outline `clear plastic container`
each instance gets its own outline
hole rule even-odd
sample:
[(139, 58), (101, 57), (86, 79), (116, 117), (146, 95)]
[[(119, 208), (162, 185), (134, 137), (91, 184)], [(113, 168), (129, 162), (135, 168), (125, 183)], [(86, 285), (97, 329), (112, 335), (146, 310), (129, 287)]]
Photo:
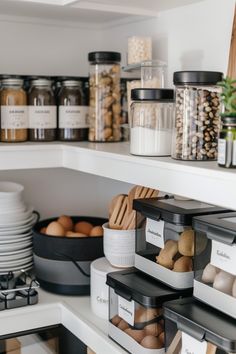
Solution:
[(193, 280), (194, 232), (192, 228), (192, 220), (194, 216), (224, 212), (224, 209), (193, 200), (188, 201), (171, 198), (167, 199), (163, 198), (144, 199), (134, 200), (132, 209), (136, 210), (136, 230), (140, 229), (136, 234), (135, 267), (157, 279), (176, 289), (192, 288), (193, 284)]
[(131, 91), (131, 98), (133, 102), (131, 106), (130, 149), (131, 154), (149, 156), (167, 156), (171, 154), (171, 142), (173, 123), (174, 118), (173, 114), (174, 104), (174, 91), (170, 89), (149, 89), (135, 89)]
[(87, 56), (90, 63), (90, 78), (89, 76), (90, 94), (89, 121), (89, 141), (106, 142), (121, 141), (121, 130), (120, 126), (121, 122), (120, 84), (120, 63), (121, 57), (120, 53), (112, 52), (92, 52)]
[(219, 72), (197, 71), (183, 71), (174, 73), (174, 83), (176, 87), (176, 102), (175, 125), (172, 144), (172, 158), (184, 160), (217, 160), (218, 138), (220, 124), (220, 87), (216, 84), (222, 80), (223, 74)]
[(128, 38), (128, 64), (133, 64), (140, 63), (143, 61), (151, 60), (152, 58), (152, 39), (151, 37), (141, 36), (132, 36)]
[(147, 61), (141, 62), (141, 87), (144, 88), (164, 88), (165, 86), (165, 81), (166, 71), (167, 65), (164, 63), (160, 61), (156, 60), (150, 60), (152, 61)]
[(227, 213), (207, 216), (194, 218), (193, 224), (196, 235), (196, 243), (194, 269), (194, 296), (204, 302), (236, 319), (236, 233), (236, 212)]

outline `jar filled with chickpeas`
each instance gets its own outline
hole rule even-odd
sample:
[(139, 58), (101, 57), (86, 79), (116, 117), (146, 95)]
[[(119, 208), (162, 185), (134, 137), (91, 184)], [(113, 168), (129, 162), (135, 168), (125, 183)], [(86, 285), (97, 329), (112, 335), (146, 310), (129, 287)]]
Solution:
[(10, 77), (12, 78), (3, 79), (1, 83), (1, 91), (0, 98), (1, 108), (1, 141), (6, 142), (22, 142), (27, 140), (28, 133), (28, 120), (27, 101), (27, 97), (26, 93), (23, 88), (23, 80), (18, 77)]
[(120, 126), (121, 122), (120, 84), (120, 63), (121, 57), (120, 53), (114, 52), (92, 52), (87, 56), (90, 63), (89, 83), (90, 89), (89, 120), (89, 141), (96, 142), (112, 142), (121, 140), (121, 130)]

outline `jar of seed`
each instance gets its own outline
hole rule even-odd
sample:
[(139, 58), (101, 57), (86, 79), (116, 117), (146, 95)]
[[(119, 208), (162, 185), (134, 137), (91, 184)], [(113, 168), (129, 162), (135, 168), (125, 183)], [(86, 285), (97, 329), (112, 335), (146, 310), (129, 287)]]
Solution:
[(120, 63), (121, 57), (120, 53), (114, 52), (92, 52), (87, 56), (90, 63), (90, 72), (89, 77), (90, 95), (89, 118), (89, 141), (100, 142), (112, 142), (121, 140), (121, 131), (120, 127), (121, 121), (120, 85)]
[(183, 71), (174, 73), (174, 83), (176, 86), (176, 97), (175, 126), (172, 141), (172, 158), (184, 160), (217, 160), (218, 138), (220, 124), (220, 87), (216, 84), (223, 79), (223, 74), (220, 72), (200, 71)]
[(235, 117), (226, 116), (221, 118), (221, 128), (218, 145), (218, 165), (222, 167), (231, 168), (236, 168), (236, 117)]
[(1, 97), (0, 101), (1, 105), (1, 141), (6, 142), (22, 142), (27, 140), (28, 133), (27, 132), (28, 127), (27, 96), (25, 91), (23, 88), (23, 80), (16, 77), (4, 79), (1, 82)]

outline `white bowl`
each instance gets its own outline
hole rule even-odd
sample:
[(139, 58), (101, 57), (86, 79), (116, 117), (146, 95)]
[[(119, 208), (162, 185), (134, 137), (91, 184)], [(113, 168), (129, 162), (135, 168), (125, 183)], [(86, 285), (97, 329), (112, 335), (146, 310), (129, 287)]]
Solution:
[(104, 252), (105, 256), (112, 266), (116, 267), (125, 268), (134, 266), (135, 250), (135, 229), (131, 230), (117, 230), (108, 228), (108, 223), (103, 224), (104, 235), (103, 242)]
[(11, 200), (22, 200), (24, 190), (24, 186), (20, 184), (12, 182), (4, 181), (0, 181), (0, 200), (10, 201)]

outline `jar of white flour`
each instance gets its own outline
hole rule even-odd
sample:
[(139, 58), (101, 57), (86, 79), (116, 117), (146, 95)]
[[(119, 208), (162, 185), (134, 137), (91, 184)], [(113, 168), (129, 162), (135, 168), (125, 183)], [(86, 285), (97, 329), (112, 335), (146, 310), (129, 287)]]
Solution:
[(171, 139), (174, 120), (174, 91), (171, 89), (154, 89), (145, 88), (141, 89), (133, 89), (131, 92), (131, 98), (133, 102), (131, 106), (131, 119), (130, 142), (130, 153), (135, 155), (152, 156), (167, 156), (171, 154)]

